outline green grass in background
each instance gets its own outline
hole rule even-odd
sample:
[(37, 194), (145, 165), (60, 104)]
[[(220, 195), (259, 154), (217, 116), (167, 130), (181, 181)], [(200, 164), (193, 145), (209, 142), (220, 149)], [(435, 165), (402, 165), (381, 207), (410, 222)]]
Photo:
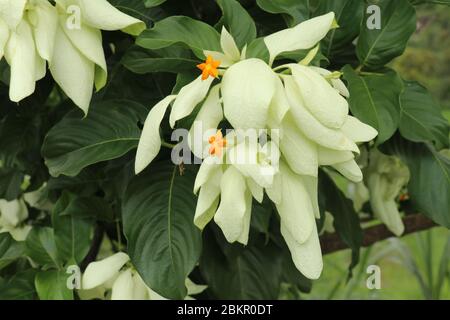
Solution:
[[(449, 276), (450, 266), (450, 251), (447, 243), (450, 238), (450, 231), (444, 228), (436, 228), (432, 230), (406, 236), (400, 239), (391, 239), (378, 243), (371, 247), (361, 251), (361, 264), (357, 266), (353, 272), (353, 277), (348, 283), (346, 282), (348, 273), (347, 268), (350, 262), (350, 250), (344, 250), (324, 257), (324, 271), (321, 278), (315, 282), (311, 293), (301, 297), (305, 299), (422, 299), (429, 298), (450, 300), (450, 280)], [(367, 265), (377, 264), (381, 269), (381, 290), (369, 290), (366, 286), (366, 281), (369, 275), (366, 273)], [(426, 285), (431, 277), (436, 288), (437, 282), (443, 283), (440, 296), (431, 296), (431, 293), (421, 287), (418, 273)], [(413, 274), (412, 269), (407, 267), (406, 263), (417, 264), (417, 275)], [(447, 272), (444, 278), (438, 281), (439, 271), (443, 268)], [(446, 248), (446, 259), (442, 267), (442, 256)], [(431, 246), (423, 245), (431, 238)], [(431, 271), (426, 267), (431, 265)]]

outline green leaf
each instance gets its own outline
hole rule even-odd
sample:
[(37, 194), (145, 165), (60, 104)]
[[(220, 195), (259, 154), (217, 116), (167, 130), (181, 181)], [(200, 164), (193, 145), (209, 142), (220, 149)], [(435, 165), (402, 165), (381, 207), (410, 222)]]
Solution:
[(304, 276), (296, 267), (292, 260), (292, 257), (286, 245), (283, 251), (282, 270), (282, 281), (289, 284), (296, 286), (301, 292), (307, 293), (311, 292), (312, 288), (312, 281)]
[(64, 192), (55, 205), (52, 214), (52, 223), (54, 230), (54, 235), (59, 259), (64, 262), (73, 261), (78, 264), (80, 264), (86, 256), (89, 251), (91, 243), (91, 236), (93, 232), (93, 225), (90, 219), (83, 219), (76, 216), (77, 210), (75, 206), (71, 205), (76, 196), (72, 196), (65, 192)]
[(162, 4), (168, 0), (145, 0), (145, 6), (148, 8), (154, 7)]
[(450, 0), (408, 0), (414, 5), (431, 4), (436, 4), (449, 5), (450, 7)]
[(195, 266), (199, 258), (201, 250), (201, 233), (193, 223), (196, 201), (193, 191), (195, 172), (191, 166), (186, 167), (182, 176), (177, 166), (154, 163), (144, 173), (134, 178), (128, 186), (122, 208), (124, 232), (128, 241), (128, 252), (134, 265), (146, 283), (155, 291), (166, 298), (177, 299), (183, 299), (186, 295), (185, 279)]
[(281, 278), (281, 250), (272, 243), (265, 245), (263, 238), (256, 244), (245, 247), (228, 244), (218, 230), (215, 235), (211, 229), (205, 230), (204, 249), (200, 263), (200, 270), (208, 285), (208, 289), (216, 299), (228, 300), (232, 299), (247, 300), (270, 300), (277, 299), (279, 294)]
[(368, 28), (366, 22), (369, 18), (371, 14), (366, 14), (361, 26), (361, 30), (357, 45), (357, 54), (362, 66), (372, 69), (384, 66), (394, 58), (402, 54), (410, 37), (416, 29), (416, 19), (415, 10), (407, 0), (398, 0), (394, 1), (388, 0), (382, 0), (374, 1), (372, 0), (368, 2), (378, 5), (381, 10), (381, 28), (372, 30)]
[(67, 279), (69, 275), (63, 271), (53, 270), (49, 270), (47, 271), (42, 271), (37, 274), (35, 280), (35, 285), (38, 296), (40, 300), (73, 300), (73, 291), (67, 288)]
[(224, 25), (236, 41), (237, 46), (241, 49), (246, 45), (251, 43), (255, 39), (257, 35), (256, 25), (252, 18), (239, 2), (235, 0), (216, 0), (222, 11), (223, 15), (221, 19), (217, 25), (218, 28)]
[(308, 19), (310, 14), (309, 9), (309, 0), (302, 1), (296, 0), (257, 0), (257, 5), (262, 9), (267, 12), (274, 14), (283, 14), (287, 23), (290, 27), (294, 26)]
[(408, 185), (408, 193), (413, 206), (421, 213), (427, 216), (435, 222), (440, 225), (450, 228), (450, 159), (435, 151), (431, 145), (420, 143), (412, 143), (397, 136), (382, 146), (382, 151), (395, 155), (401, 158), (409, 168), (411, 175), (410, 181)]
[(343, 55), (348, 47), (352, 44), (353, 40), (358, 36), (365, 6), (363, 1), (359, 0), (343, 0), (337, 1), (321, 0), (317, 9), (314, 13), (315, 17), (321, 15), (334, 11), (339, 28), (332, 29), (321, 44), (321, 49), (325, 56), (331, 60), (337, 55)]
[(61, 266), (58, 256), (53, 229), (46, 227), (34, 227), (30, 232), (25, 242), (25, 251), (26, 255), (30, 257), (33, 261), (43, 266), (50, 266), (58, 268)]
[(274, 214), (272, 204), (268, 198), (265, 198), (261, 204), (256, 201), (253, 201), (252, 210), (251, 222), (251, 226), (259, 232), (267, 235), (269, 233), (270, 221), (273, 214)]
[(352, 261), (349, 267), (350, 273), (350, 277), (353, 268), (358, 264), (363, 238), (363, 232), (360, 224), (358, 215), (355, 211), (352, 201), (346, 197), (340, 189), (336, 185), (329, 175), (322, 171), (320, 171), (319, 180), (319, 190), (321, 190), (325, 204), (325, 210), (331, 213), (334, 218), (334, 228), (342, 240), (352, 251)]
[(24, 174), (17, 170), (13, 168), (0, 168), (0, 199), (4, 199), (10, 201), (17, 199), (22, 192), (21, 187), (24, 180)]
[(270, 54), (264, 41), (264, 38), (258, 38), (251, 42), (247, 49), (246, 56), (247, 59), (252, 58), (257, 58), (262, 60), (268, 63), (270, 59)]
[(198, 62), (198, 60), (192, 58), (191, 55), (181, 54), (173, 55), (173, 49), (169, 53), (167, 49), (162, 54), (155, 51), (157, 50), (144, 50), (137, 48), (133, 48), (127, 51), (121, 62), (124, 66), (135, 73), (141, 74), (159, 72), (167, 72), (178, 73), (195, 69)]
[(220, 35), (214, 28), (207, 24), (184, 16), (172, 16), (156, 23), (154, 28), (146, 30), (140, 35), (136, 41), (136, 44), (144, 48), (151, 49), (159, 49), (168, 47), (175, 44), (184, 44), (192, 50), (199, 59), (204, 59), (203, 50), (207, 50), (220, 51)]
[(347, 80), (350, 93), (349, 103), (352, 114), (360, 120), (378, 130), (379, 134), (377, 138), (377, 143), (381, 143), (386, 141), (394, 134), (398, 127), (400, 106), (399, 105), (399, 98), (403, 88), (401, 80), (395, 72), (390, 70), (382, 74), (358, 74), (348, 65), (343, 68), (345, 81)]
[[(160, 20), (165, 17), (164, 11), (159, 8), (155, 7), (165, 1), (159, 0), (122, 0), (107, 0), (114, 6), (121, 11), (145, 22), (148, 27), (154, 24), (154, 22)], [(160, 2), (152, 6), (147, 4), (155, 3)]]
[(17, 242), (7, 233), (1, 233), (0, 236), (0, 271), (11, 263), (22, 257), (24, 250), (23, 243)]
[(33, 300), (36, 296), (36, 292), (35, 288), (34, 283), (36, 272), (35, 270), (26, 270), (28, 271), (21, 272), (15, 275), (4, 283), (0, 284), (0, 300)]
[(414, 142), (434, 142), (438, 149), (449, 147), (449, 122), (443, 117), (440, 106), (435, 103), (433, 99), (425, 88), (416, 82), (405, 82), (405, 89), (400, 98), (400, 124), (399, 129), (403, 137)]
[(52, 176), (58, 176), (62, 174), (75, 177), (83, 168), (96, 163), (113, 159), (120, 157), (137, 147), (141, 132), (138, 126), (139, 121), (146, 110), (143, 106), (131, 101), (122, 100), (101, 101), (92, 107), (89, 114), (85, 119), (81, 118), (78, 110), (72, 111), (47, 133), (42, 150), (42, 153)]

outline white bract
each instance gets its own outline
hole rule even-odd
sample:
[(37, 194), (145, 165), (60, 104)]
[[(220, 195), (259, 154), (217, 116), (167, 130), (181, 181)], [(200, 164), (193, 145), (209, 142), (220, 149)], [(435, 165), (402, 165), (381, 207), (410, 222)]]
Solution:
[(23, 225), (23, 223), (28, 217), (28, 210), (26, 205), (24, 201), (20, 199), (11, 201), (7, 201), (3, 199), (0, 199), (0, 233), (8, 232), (16, 241), (24, 241), (32, 227), (28, 225)]
[(371, 207), (375, 216), (381, 220), (395, 235), (399, 236), (403, 234), (404, 230), (404, 225), (400, 213), (398, 209), (398, 205), (396, 200), (402, 190), (409, 181), (410, 175), (408, 167), (397, 158), (392, 156), (387, 156), (376, 150), (373, 150), (370, 155), (369, 165), (365, 171), (365, 181), (369, 191)]
[[(178, 94), (165, 98), (152, 109), (146, 120), (137, 152), (135, 169), (138, 174), (154, 160), (162, 145), (159, 129), (165, 113), (172, 103), (169, 123), (173, 129), (177, 121), (190, 115), (200, 103), (199, 112), (189, 133), (189, 145), (196, 156), (204, 160), (197, 175), (194, 192), (199, 194), (194, 222), (201, 230), (213, 218), (220, 227), (228, 241), (247, 244), (250, 225), (252, 200), (262, 201), (265, 193), (275, 204), (281, 220), (281, 232), (291, 252), (295, 265), (308, 278), (315, 279), (320, 276), (322, 269), (322, 257), (315, 219), (320, 217), (318, 203), (318, 166), (331, 166), (351, 181), (357, 182), (362, 181), (363, 175), (355, 160), (355, 154), (359, 153), (358, 143), (370, 141), (376, 137), (378, 131), (349, 115), (349, 107), (346, 99), (349, 93), (338, 73), (309, 65), (318, 51), (317, 45), (336, 24), (332, 12), (304, 22), (295, 27), (281, 31), (264, 38), (270, 57), (269, 64), (259, 58), (250, 58), (245, 46), (241, 53), (232, 36), (223, 27), (221, 37), (222, 52), (205, 50), (206, 62), (197, 66), (202, 70), (202, 75), (181, 89)], [(230, 133), (224, 138), (217, 128), (224, 118), (231, 124), (236, 132), (244, 130), (268, 130), (269, 139), (267, 143), (257, 140), (250, 144), (243, 139), (231, 139)], [(302, 61), (272, 68), (272, 64), (281, 53), (295, 51), (302, 49), (312, 49)], [(232, 161), (243, 157), (248, 162)]]
[(56, 7), (47, 0), (0, 0), (0, 59), (4, 56), (11, 69), (10, 86), (10, 99), (16, 102), (20, 101), (33, 93), (35, 89), (35, 83), (46, 75), (46, 62), (54, 78), (62, 90), (87, 114), (94, 86), (99, 90), (106, 84), (107, 74), (107, 68), (102, 43), (101, 30), (121, 30), (136, 36), (146, 28), (144, 23), (119, 11), (106, 0), (56, 0)]
[[(82, 281), (82, 288), (78, 291), (80, 298), (87, 300), (94, 299), (127, 300), (167, 300), (155, 292), (146, 285), (135, 269), (130, 263), (130, 259), (128, 255), (122, 252), (117, 253), (102, 260), (90, 263), (83, 274)], [(201, 293), (207, 287), (198, 285), (187, 279), (186, 284), (188, 291), (188, 295)]]

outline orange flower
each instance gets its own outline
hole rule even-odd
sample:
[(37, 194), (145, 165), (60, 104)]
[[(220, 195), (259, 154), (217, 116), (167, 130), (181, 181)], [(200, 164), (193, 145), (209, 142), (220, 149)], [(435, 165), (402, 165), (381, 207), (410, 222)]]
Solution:
[(221, 157), (223, 148), (227, 146), (227, 141), (223, 136), (221, 131), (219, 129), (216, 134), (210, 137), (208, 141), (210, 145), (209, 151), (210, 155)]
[(210, 76), (217, 78), (218, 76), (218, 68), (222, 62), (214, 60), (211, 56), (208, 56), (205, 62), (196, 66), (201, 70), (202, 70), (202, 80), (206, 80)]

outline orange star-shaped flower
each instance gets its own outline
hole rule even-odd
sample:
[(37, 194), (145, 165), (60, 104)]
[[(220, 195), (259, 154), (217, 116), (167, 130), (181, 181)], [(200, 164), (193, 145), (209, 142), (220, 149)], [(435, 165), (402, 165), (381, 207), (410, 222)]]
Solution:
[(221, 62), (219, 61), (214, 60), (211, 56), (208, 56), (205, 62), (196, 66), (198, 68), (203, 71), (202, 72), (202, 80), (206, 80), (210, 76), (217, 78), (218, 74), (218, 66), (219, 68)]
[(209, 151), (210, 155), (221, 157), (222, 155), (223, 148), (227, 146), (227, 141), (223, 136), (221, 131), (219, 129), (216, 134), (210, 137), (208, 141), (210, 145)]

